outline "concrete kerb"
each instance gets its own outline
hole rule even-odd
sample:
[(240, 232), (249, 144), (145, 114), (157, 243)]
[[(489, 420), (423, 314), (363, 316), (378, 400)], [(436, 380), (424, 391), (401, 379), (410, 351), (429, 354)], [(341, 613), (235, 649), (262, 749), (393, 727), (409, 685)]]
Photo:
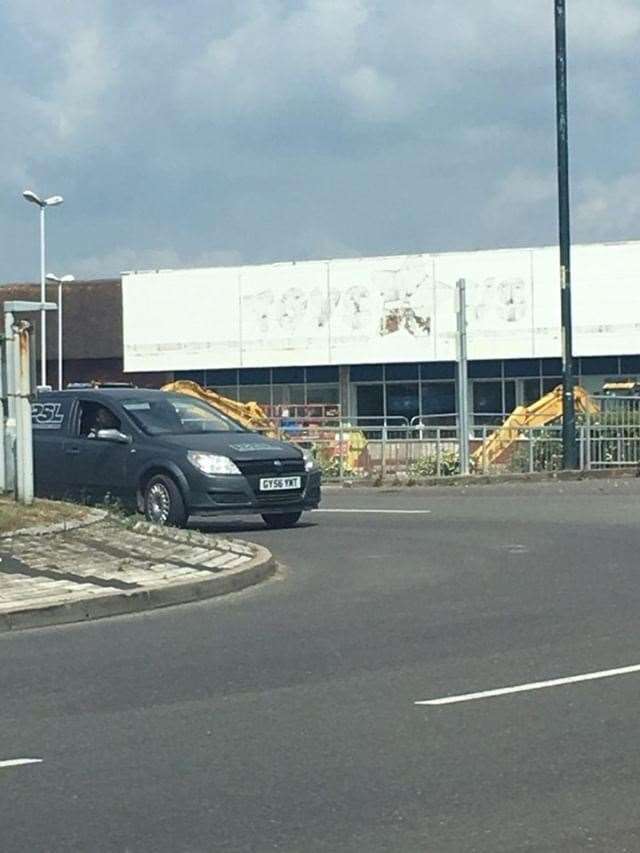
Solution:
[(0, 632), (73, 623), (114, 616), (136, 613), (177, 604), (190, 603), (239, 591), (265, 580), (275, 572), (276, 563), (269, 551), (261, 546), (255, 546), (256, 556), (248, 563), (239, 568), (221, 572), (215, 576), (202, 580), (185, 583), (171, 583), (161, 587), (94, 597), (93, 599), (22, 610), (0, 615)]
[[(53, 626), (141, 612), (177, 604), (194, 602), (239, 591), (269, 578), (276, 572), (277, 564), (271, 553), (262, 546), (234, 540), (214, 539), (198, 532), (159, 527), (140, 520), (132, 525), (123, 522), (123, 527), (144, 536), (151, 536), (182, 544), (208, 546), (215, 550), (229, 551), (251, 558), (238, 567), (220, 570), (214, 575), (196, 580), (168, 582), (164, 585), (114, 593), (110, 592), (77, 601), (56, 603), (43, 607), (27, 608), (0, 615), (0, 633), (27, 628)], [(73, 530), (103, 520), (109, 513), (98, 509), (93, 515), (73, 525)], [(37, 529), (37, 535), (64, 532), (72, 527), (57, 524)], [(3, 538), (34, 532), (34, 528), (14, 532)]]
[(82, 518), (70, 519), (48, 525), (33, 526), (19, 529), (8, 532), (0, 533), (0, 540), (12, 538), (16, 536), (31, 535), (43, 535), (66, 532), (88, 526), (104, 520), (110, 514), (106, 510), (95, 508), (87, 508)]
[(456, 475), (444, 477), (418, 478), (408, 481), (404, 478), (388, 478), (384, 480), (356, 480), (323, 484), (324, 489), (395, 487), (401, 487), (409, 490), (414, 487), (429, 487), (444, 486), (449, 487), (473, 485), (492, 485), (506, 483), (594, 480), (605, 479), (630, 479), (640, 476), (640, 472), (635, 467), (589, 470), (591, 471), (565, 470), (525, 473), (484, 474), (473, 474), (466, 476)]

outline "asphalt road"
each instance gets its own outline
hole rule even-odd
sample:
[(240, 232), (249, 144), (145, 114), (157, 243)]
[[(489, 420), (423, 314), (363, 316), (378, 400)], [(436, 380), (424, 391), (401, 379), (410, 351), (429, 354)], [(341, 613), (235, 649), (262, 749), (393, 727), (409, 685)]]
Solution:
[[(252, 851), (394, 853), (437, 851), (640, 851), (640, 672), (439, 706), (416, 702), (640, 664), (638, 613), (640, 605), (640, 484), (639, 480), (399, 491), (328, 491), (324, 509), (369, 509), (377, 512), (315, 512), (297, 529), (269, 532), (247, 521), (225, 527), (269, 546), (284, 565), (278, 579), (231, 597), (142, 615), (0, 636), (0, 849), (3, 853)], [(41, 763), (4, 767), (2, 761), (40, 757)]]

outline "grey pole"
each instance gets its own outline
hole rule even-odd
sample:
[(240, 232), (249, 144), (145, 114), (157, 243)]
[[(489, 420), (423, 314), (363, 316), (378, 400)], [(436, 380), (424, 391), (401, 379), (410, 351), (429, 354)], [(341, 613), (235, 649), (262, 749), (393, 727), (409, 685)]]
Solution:
[(461, 474), (465, 475), (469, 474), (469, 430), (468, 397), (467, 346), (466, 295), (466, 283), (464, 279), (459, 279), (456, 284), (457, 322), (457, 341), (458, 369), (457, 373), (458, 407), (458, 421), (460, 468)]
[(6, 480), (5, 487), (14, 491), (16, 499), (25, 504), (33, 504), (34, 494), (32, 429), (31, 405), (32, 386), (30, 332), (31, 324), (23, 320), (16, 321), (15, 315), (25, 312), (31, 313), (39, 308), (45, 311), (57, 309), (55, 305), (48, 303), (9, 301), (4, 304), (5, 328), (6, 386), (5, 390), (9, 417), (6, 424), (5, 447), (5, 457), (6, 463), (5, 476)]
[(56, 206), (61, 204), (65, 200), (60, 196), (53, 196), (43, 199), (30, 190), (25, 190), (22, 195), (26, 200), (39, 206), (40, 210), (40, 253), (41, 275), (40, 311), (41, 333), (41, 384), (46, 386), (46, 312), (44, 308), (46, 300), (46, 285), (45, 281), (46, 275), (45, 271), (46, 263), (45, 230), (45, 208), (51, 206)]
[(578, 462), (576, 437), (572, 337), (571, 293), (569, 171), (567, 101), (566, 21), (565, 14), (565, 0), (554, 0), (555, 15), (556, 71), (557, 149), (560, 269), (563, 392), (563, 417), (562, 426), (563, 448), (563, 468), (576, 469)]
[(62, 348), (63, 344), (62, 335), (62, 314), (63, 310), (62, 301), (62, 281), (58, 281), (58, 286), (58, 390), (63, 390), (63, 357)]
[(40, 302), (42, 307), (40, 312), (41, 334), (41, 385), (46, 387), (47, 381), (46, 358), (46, 312), (44, 308), (46, 297), (45, 271), (46, 265), (45, 230), (45, 210), (46, 204), (40, 205), (40, 249), (41, 271), (41, 283)]

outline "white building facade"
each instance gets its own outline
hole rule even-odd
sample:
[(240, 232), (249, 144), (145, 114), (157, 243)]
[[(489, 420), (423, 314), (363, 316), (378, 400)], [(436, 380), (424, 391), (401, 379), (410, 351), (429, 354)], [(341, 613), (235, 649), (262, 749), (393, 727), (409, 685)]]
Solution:
[[(267, 265), (128, 273), (122, 276), (125, 372), (170, 371), (178, 378), (190, 378), (232, 397), (273, 405), (340, 404), (349, 417), (444, 418), (455, 415), (455, 369), (456, 349), (455, 284), (462, 277), (467, 284), (470, 405), (477, 421), (499, 419), (519, 404), (532, 402), (561, 381), (559, 260), (557, 247), (281, 263)], [(622, 376), (640, 378), (640, 242), (574, 246), (572, 253), (574, 351), (577, 380), (591, 391), (597, 391), (605, 380)]]

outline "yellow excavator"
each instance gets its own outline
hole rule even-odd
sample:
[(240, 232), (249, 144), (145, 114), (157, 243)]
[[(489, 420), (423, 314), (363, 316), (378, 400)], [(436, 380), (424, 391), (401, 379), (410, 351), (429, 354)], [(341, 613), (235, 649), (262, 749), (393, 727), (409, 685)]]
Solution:
[[(219, 394), (211, 389), (205, 388), (190, 380), (177, 380), (163, 386), (161, 390), (189, 395), (210, 404), (248, 428), (279, 440), (296, 442), (296, 436), (289, 434), (275, 423), (256, 402), (239, 402)], [(359, 459), (368, 442), (363, 432), (357, 428), (343, 427), (341, 431), (337, 426), (319, 424), (307, 430), (302, 439), (302, 443), (315, 446), (319, 457), (329, 462), (342, 456), (345, 470), (351, 470), (357, 467)]]
[(242, 403), (223, 396), (212, 390), (204, 388), (192, 381), (186, 380), (178, 380), (163, 386), (161, 390), (189, 395), (210, 404), (248, 428), (258, 431), (270, 437), (279, 439), (283, 436), (275, 423), (270, 419), (256, 402), (250, 402)]
[[(479, 466), (495, 463), (522, 434), (523, 430), (548, 425), (562, 416), (562, 401), (563, 389), (561, 384), (529, 406), (519, 406), (511, 413), (502, 426), (488, 436), (470, 457)], [(575, 411), (594, 415), (600, 411), (598, 405), (590, 399), (588, 392), (580, 386), (574, 386)]]

